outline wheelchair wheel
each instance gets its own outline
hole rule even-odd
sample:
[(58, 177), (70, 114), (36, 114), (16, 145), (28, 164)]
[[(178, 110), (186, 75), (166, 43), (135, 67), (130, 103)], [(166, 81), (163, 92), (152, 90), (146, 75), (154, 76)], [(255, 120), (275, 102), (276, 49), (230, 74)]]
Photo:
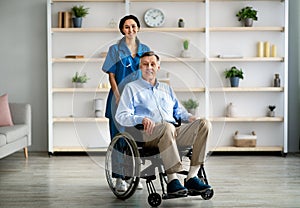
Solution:
[(157, 193), (151, 193), (148, 197), (148, 202), (150, 206), (151, 204), (151, 207), (157, 207), (161, 204), (162, 200), (161, 196)]
[[(140, 158), (138, 150), (136, 143), (130, 134), (125, 132), (119, 134), (114, 137), (109, 146), (107, 150), (105, 162), (106, 179), (110, 188), (116, 197), (124, 200), (129, 198), (133, 195), (136, 190), (139, 183), (140, 177), (139, 177), (141, 165)], [(126, 186), (125, 190), (119, 191), (115, 188), (117, 178), (121, 178), (126, 181)]]
[(214, 194), (214, 193), (213, 189), (210, 189), (206, 190), (203, 194), (202, 192), (201, 196), (204, 200), (208, 200), (212, 198)]

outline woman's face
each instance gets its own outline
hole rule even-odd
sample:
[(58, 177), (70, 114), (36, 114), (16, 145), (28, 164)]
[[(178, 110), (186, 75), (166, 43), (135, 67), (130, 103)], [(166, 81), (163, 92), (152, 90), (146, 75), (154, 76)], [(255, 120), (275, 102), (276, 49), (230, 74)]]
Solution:
[(126, 38), (130, 39), (135, 38), (136, 38), (137, 34), (137, 33), (139, 29), (136, 23), (133, 19), (130, 19), (126, 20), (123, 26), (123, 29), (122, 30)]

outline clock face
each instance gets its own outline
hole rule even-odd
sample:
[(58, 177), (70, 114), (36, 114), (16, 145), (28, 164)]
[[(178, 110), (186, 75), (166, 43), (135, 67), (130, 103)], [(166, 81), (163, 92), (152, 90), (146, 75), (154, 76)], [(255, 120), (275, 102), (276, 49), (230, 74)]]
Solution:
[(164, 23), (165, 17), (162, 11), (158, 9), (150, 9), (146, 11), (144, 15), (144, 20), (147, 26), (152, 27), (158, 27), (160, 26)]

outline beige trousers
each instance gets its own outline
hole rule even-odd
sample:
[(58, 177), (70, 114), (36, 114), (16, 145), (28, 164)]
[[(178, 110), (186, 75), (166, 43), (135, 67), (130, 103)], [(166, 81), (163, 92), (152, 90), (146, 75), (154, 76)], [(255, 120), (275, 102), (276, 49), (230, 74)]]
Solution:
[(204, 163), (205, 156), (206, 152), (206, 144), (211, 128), (211, 124), (208, 120), (204, 119), (199, 119), (191, 123), (184, 124), (179, 127), (175, 128), (173, 124), (165, 122), (161, 123), (157, 123), (154, 128), (153, 132), (150, 136), (144, 132), (143, 134), (143, 138), (146, 143), (145, 144), (146, 147), (158, 147), (165, 169), (167, 174), (175, 173), (183, 170), (182, 165), (181, 159), (179, 155), (178, 147), (192, 147), (193, 149), (190, 165), (193, 166), (199, 165)]

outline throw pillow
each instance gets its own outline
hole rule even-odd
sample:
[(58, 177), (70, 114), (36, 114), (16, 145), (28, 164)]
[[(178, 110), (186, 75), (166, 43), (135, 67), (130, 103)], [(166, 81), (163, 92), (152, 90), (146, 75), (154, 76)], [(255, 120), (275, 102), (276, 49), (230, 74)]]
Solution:
[(0, 97), (0, 126), (12, 126), (13, 124), (12, 120), (9, 106), (8, 101), (8, 96), (9, 95), (5, 94), (1, 96)]

